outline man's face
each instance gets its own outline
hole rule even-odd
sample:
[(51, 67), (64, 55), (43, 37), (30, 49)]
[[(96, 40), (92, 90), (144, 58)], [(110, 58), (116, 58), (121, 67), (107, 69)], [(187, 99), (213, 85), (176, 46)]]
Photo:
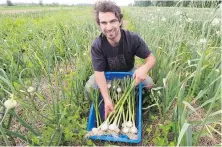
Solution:
[(110, 12), (99, 12), (100, 30), (101, 28), (102, 33), (108, 38), (106, 39), (113, 40), (118, 36), (120, 35), (120, 28), (121, 24), (118, 19), (115, 15), (114, 13)]

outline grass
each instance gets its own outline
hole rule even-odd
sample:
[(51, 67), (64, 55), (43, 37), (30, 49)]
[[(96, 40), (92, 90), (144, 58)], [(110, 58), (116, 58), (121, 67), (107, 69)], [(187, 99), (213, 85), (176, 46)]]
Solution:
[[(61, 9), (57, 11), (48, 11), (32, 13), (9, 15), (1, 15), (0, 20), (0, 53), (0, 111), (4, 113), (4, 101), (8, 99), (10, 94), (14, 94), (16, 100), (19, 104), (14, 110), (10, 110), (6, 118), (1, 125), (1, 138), (5, 140), (1, 145), (9, 144), (14, 145), (128, 145), (131, 144), (112, 143), (86, 140), (83, 138), (86, 133), (87, 118), (90, 105), (90, 101), (84, 99), (83, 88), (89, 76), (93, 73), (90, 56), (90, 47), (92, 42), (100, 33), (91, 13), (93, 8), (87, 7), (74, 7), (70, 10)], [(124, 13), (128, 29), (137, 32), (144, 40), (157, 58), (157, 63), (153, 70), (149, 72), (155, 83), (154, 88), (143, 99), (143, 108), (148, 107), (143, 113), (143, 141), (140, 145), (198, 145), (200, 139), (206, 136), (208, 138), (218, 136), (218, 132), (221, 125), (220, 95), (221, 83), (221, 50), (220, 29), (215, 20), (220, 20), (219, 14), (212, 9), (188, 8), (160, 8), (156, 7), (142, 8), (134, 7), (130, 8), (124, 7)], [(192, 120), (190, 115), (194, 115), (200, 119)], [(142, 64), (142, 60), (136, 59), (137, 65)], [(34, 91), (28, 92), (29, 87), (34, 87)], [(212, 145), (219, 144), (217, 139)], [(201, 109), (205, 114), (198, 114)], [(197, 132), (196, 127), (200, 128)]]

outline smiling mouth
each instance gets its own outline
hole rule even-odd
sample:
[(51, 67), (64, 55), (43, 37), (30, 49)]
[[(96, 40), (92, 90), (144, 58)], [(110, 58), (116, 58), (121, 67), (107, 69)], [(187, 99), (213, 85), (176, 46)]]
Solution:
[(107, 31), (107, 34), (111, 34), (114, 33), (114, 30), (110, 31)]

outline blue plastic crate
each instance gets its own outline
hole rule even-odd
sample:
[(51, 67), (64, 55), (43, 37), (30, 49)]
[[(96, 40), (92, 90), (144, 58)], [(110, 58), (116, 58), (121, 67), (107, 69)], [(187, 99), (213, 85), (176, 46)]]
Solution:
[[(138, 93), (136, 100), (137, 100), (136, 115), (136, 126), (138, 130), (138, 139), (134, 140), (130, 139), (125, 135), (122, 134), (117, 137), (113, 137), (112, 135), (92, 136), (88, 137), (93, 140), (98, 140), (111, 141), (118, 142), (135, 143), (140, 143), (142, 139), (142, 83), (140, 83), (138, 89)], [(131, 76), (132, 78), (133, 72), (105, 72), (105, 76), (107, 80), (111, 80), (115, 78), (119, 78), (119, 79), (123, 78), (127, 76)], [(92, 103), (90, 110), (90, 112), (88, 120), (87, 131), (91, 131), (96, 125), (95, 111)], [(100, 108), (100, 114), (102, 114), (104, 114), (104, 108), (103, 103)], [(105, 117), (102, 115), (102, 119)], [(100, 94), (100, 99), (102, 98)]]

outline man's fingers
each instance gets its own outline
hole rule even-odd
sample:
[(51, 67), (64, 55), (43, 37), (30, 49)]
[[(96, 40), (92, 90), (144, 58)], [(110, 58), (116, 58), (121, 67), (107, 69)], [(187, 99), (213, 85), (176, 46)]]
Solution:
[(115, 111), (114, 110), (113, 104), (110, 108), (111, 111)]
[(135, 81), (136, 87), (138, 85), (140, 81), (139, 78), (136, 78), (136, 83)]
[(110, 112), (114, 111), (114, 107), (112, 106), (108, 107), (110, 108), (105, 109), (105, 120), (107, 118)]

